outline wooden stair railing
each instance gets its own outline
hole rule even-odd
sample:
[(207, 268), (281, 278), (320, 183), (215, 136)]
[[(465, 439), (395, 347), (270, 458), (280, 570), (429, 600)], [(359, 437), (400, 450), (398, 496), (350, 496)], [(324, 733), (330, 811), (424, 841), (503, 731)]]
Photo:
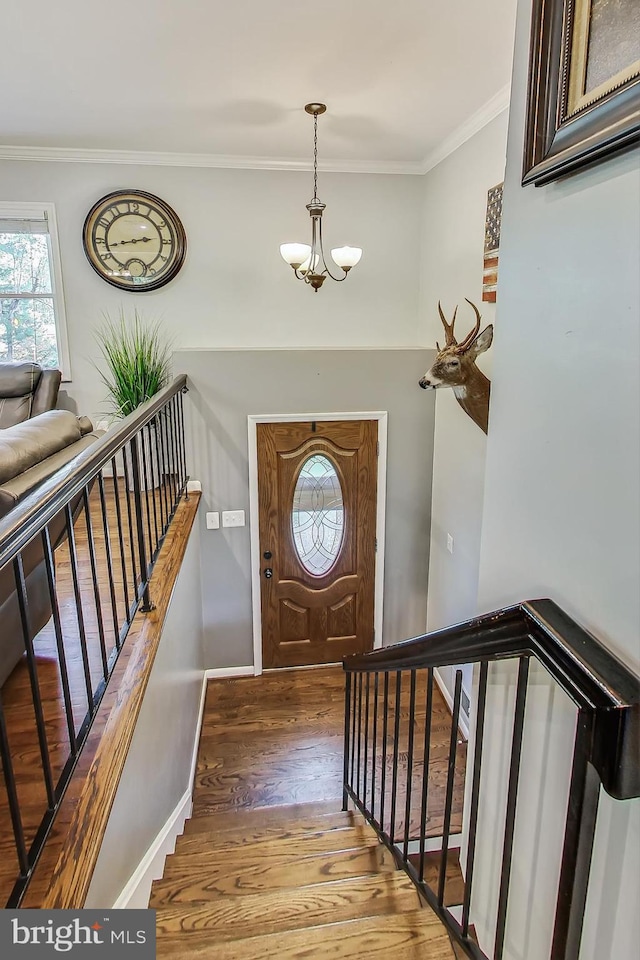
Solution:
[[(25, 655), (0, 690), (0, 757), (5, 790), (0, 793), (0, 840), (4, 853), (0, 867), (0, 901), (9, 906), (23, 905), (26, 891), (72, 777), (87, 764), (82, 751), (138, 610), (149, 613), (164, 602), (164, 584), (156, 598), (149, 591), (154, 567), (186, 494), (188, 480), (185, 443), (183, 396), (187, 377), (180, 376), (33, 491), (0, 522), (0, 569), (13, 569)], [(27, 550), (40, 549), (45, 577), (40, 577), (52, 617), (37, 635), (31, 628), (30, 604), (36, 595), (22, 559)], [(126, 726), (136, 720), (142, 675), (154, 658), (139, 651), (120, 678), (132, 688)], [(79, 890), (62, 895), (59, 886), (48, 902), (58, 905), (83, 906)], [(111, 723), (105, 730), (115, 746), (114, 759), (120, 762), (127, 737), (114, 736)], [(114, 777), (113, 761), (104, 759), (106, 747), (100, 750), (101, 768)], [(64, 516), (65, 542), (49, 532)], [(109, 803), (96, 817), (102, 823)], [(96, 833), (85, 824), (78, 832)]]
[[(474, 960), (502, 960), (505, 939), (530, 658), (537, 659), (578, 708), (568, 806), (562, 814), (566, 818), (550, 960), (578, 960), (600, 788), (619, 801), (640, 796), (640, 680), (602, 645), (549, 600), (535, 600), (514, 606), (385, 649), (345, 659), (344, 810), (352, 801), (419, 888), (420, 892), (449, 930), (456, 945)], [(489, 668), (495, 660), (514, 660), (518, 666), (504, 826), (499, 842), (502, 852), (494, 947), (488, 958), (472, 935), (471, 899), (473, 886)], [(441, 758), (442, 775), (438, 784), (433, 783), (434, 758), (430, 747), (435, 667), (479, 663), (468, 809), (464, 813), (467, 827), (466, 862), (461, 910), (453, 912), (447, 901), (449, 859), (452, 834), (459, 835), (463, 824), (454, 821), (453, 810), (459, 809), (467, 747), (459, 733), (462, 671), (457, 668), (448, 756)], [(445, 790), (444, 814), (436, 822), (429, 816), (431, 791)], [(430, 883), (425, 869), (436, 843), (440, 862), (436, 884)]]

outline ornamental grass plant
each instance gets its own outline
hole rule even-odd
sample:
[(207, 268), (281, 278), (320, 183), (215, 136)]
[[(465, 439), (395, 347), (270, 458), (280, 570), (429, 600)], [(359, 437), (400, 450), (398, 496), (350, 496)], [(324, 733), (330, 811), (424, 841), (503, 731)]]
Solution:
[(107, 368), (106, 372), (97, 367), (102, 380), (109, 392), (108, 400), (117, 417), (125, 417), (158, 392), (169, 381), (171, 343), (166, 339), (161, 321), (147, 322), (136, 310), (131, 321), (122, 309), (116, 321), (105, 315), (104, 322), (96, 335)]

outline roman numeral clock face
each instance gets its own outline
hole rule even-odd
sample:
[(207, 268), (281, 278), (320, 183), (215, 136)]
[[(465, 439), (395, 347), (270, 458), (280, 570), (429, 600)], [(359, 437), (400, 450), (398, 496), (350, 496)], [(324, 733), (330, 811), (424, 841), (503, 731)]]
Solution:
[(169, 282), (181, 268), (186, 254), (186, 238), (184, 229), (177, 215), (168, 204), (151, 194), (131, 190), (112, 193), (98, 201), (88, 214), (84, 224), (83, 237), (84, 250), (92, 267), (107, 282), (122, 289), (139, 292), (155, 289)]

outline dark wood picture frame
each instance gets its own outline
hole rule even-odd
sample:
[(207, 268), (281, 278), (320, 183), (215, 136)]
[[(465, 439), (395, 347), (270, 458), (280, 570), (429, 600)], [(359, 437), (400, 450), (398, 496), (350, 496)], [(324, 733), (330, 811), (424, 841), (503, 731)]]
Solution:
[[(640, 141), (640, 73), (618, 80), (612, 80), (608, 90), (594, 91), (592, 102), (585, 102), (570, 112), (571, 58), (582, 57), (582, 66), (586, 67), (587, 50), (584, 18), (590, 7), (590, 0), (533, 0), (527, 114), (522, 185), (533, 183), (538, 186), (551, 182)], [(582, 43), (577, 35), (579, 31), (583, 34)]]

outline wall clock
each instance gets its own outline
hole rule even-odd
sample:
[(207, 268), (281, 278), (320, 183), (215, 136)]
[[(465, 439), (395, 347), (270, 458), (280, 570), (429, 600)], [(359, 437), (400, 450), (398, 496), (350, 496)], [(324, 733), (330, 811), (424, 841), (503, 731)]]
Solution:
[(93, 269), (107, 282), (119, 288), (135, 292), (143, 292), (159, 288), (173, 279), (183, 264), (186, 252), (186, 235), (179, 217), (169, 205), (154, 195), (139, 190), (122, 190), (107, 195), (99, 200), (88, 213), (83, 227), (83, 242), (85, 253)]

